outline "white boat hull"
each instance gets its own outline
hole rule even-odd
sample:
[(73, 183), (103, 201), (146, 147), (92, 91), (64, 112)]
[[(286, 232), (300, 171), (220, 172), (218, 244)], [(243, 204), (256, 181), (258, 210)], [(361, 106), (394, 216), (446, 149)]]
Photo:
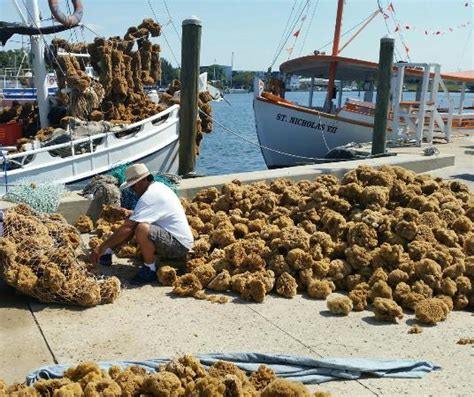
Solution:
[[(63, 144), (37, 149), (5, 157), (9, 162), (14, 161), (22, 166), (5, 172), (0, 160), (0, 196), (6, 193), (8, 184), (11, 188), (22, 179), (42, 181), (57, 181), (58, 183), (83, 185), (85, 181), (95, 175), (108, 172), (120, 164), (136, 162), (144, 162), (152, 172), (177, 173), (178, 169), (179, 125), (179, 106), (175, 105), (167, 110), (140, 122), (128, 126), (127, 130), (134, 129), (135, 132), (120, 138), (115, 133), (110, 132), (79, 139)], [(79, 147), (78, 146), (95, 147), (88, 153), (78, 153), (65, 157), (53, 156), (55, 151)]]
[(365, 122), (352, 120), (309, 109), (294, 106), (279, 102), (275, 103), (258, 96), (254, 101), (254, 108), (257, 133), (263, 156), (268, 168), (276, 168), (320, 162), (330, 149), (353, 142), (358, 143), (370, 142), (372, 139), (373, 125)]

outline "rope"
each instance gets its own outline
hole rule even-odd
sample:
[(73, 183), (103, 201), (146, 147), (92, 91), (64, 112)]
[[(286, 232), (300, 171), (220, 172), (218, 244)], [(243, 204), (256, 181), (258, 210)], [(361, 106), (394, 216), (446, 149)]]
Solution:
[(300, 20), (303, 13), (310, 0), (306, 0), (306, 1), (301, 9), (301, 10), (297, 16), (295, 16), (294, 22), (291, 28), (288, 33), (286, 38), (280, 47), (280, 48), (277, 54), (273, 60), (270, 66), (270, 70), (273, 67), (281, 53), (284, 47), (288, 41), (296, 25)]
[[(369, 16), (365, 18), (360, 22), (352, 27), (341, 34), (341, 37), (344, 37), (355, 29), (362, 25), (368, 20), (371, 18), (372, 14), (369, 15)], [(331, 40), (317, 50), (320, 51), (325, 48), (329, 46), (333, 43), (333, 40)]]
[[(289, 52), (288, 56), (288, 60), (290, 59), (294, 48), (296, 48), (296, 44), (299, 37), (299, 34), (297, 34), (294, 39), (292, 47), (289, 48), (293, 49)], [(306, 19), (307, 18), (303, 17), (298, 21), (301, 22), (301, 23), (298, 30), (296, 31), (300, 32), (303, 28)], [(308, 1), (306, 5), (303, 8), (303, 13), (306, 8), (307, 5), (308, 7), (308, 12), (309, 10), (309, 6), (310, 2)], [(296, 25), (295, 23), (295, 27), (296, 29)], [(294, 33), (293, 34), (294, 36)]]
[(294, 0), (292, 8), (287, 20), (286, 24), (279, 41), (274, 53), (273, 58), (274, 59), (276, 59), (279, 55), (279, 50), (282, 45), (285, 35), (289, 26), (290, 22), (291, 19), (296, 6), (297, 0)]
[[(401, 26), (400, 21), (396, 16), (395, 12), (393, 11), (392, 13), (394, 21), (400, 28), (397, 33), (398, 33), (400, 40), (404, 46), (405, 47), (406, 59), (408, 59), (409, 62), (411, 62), (411, 58), (408, 52), (407, 53), (408, 46), (407, 46), (404, 38), (402, 33), (401, 32)], [(380, 5), (380, 0), (377, 0), (379, 7)], [(388, 1), (387, 3), (387, 9), (388, 7)], [(400, 56), (399, 52), (397, 55)], [(402, 57), (401, 57), (402, 59), (404, 58)]]
[(51, 49), (46, 40), (44, 36), (41, 32), (39, 27), (33, 17), (30, 11), (26, 5), (24, 0), (22, 0), (24, 6), (34, 26), (38, 29), (40, 38), (41, 38), (45, 45), (46, 51), (48, 51), (58, 66), (61, 71), (64, 76), (66, 74), (65, 73), (57, 59), (54, 53)]
[(179, 40), (180, 41), (181, 41), (181, 37), (179, 33), (178, 29), (177, 29), (171, 14), (168, 7), (166, 0), (163, 0), (164, 5), (166, 10), (169, 17), (169, 19), (176, 34)]
[[(162, 29), (163, 37), (171, 53), (173, 58), (175, 61), (177, 66), (180, 67), (180, 61), (179, 63), (175, 55), (172, 47), (169, 42), (165, 33), (164, 29)], [(159, 23), (159, 21), (156, 13), (151, 3), (151, 0), (147, 0), (147, 2), (152, 12), (156, 23)]]
[(88, 30), (94, 34), (98, 37), (102, 38), (105, 37), (101, 35), (94, 30), (86, 24), (80, 24), (80, 26)]

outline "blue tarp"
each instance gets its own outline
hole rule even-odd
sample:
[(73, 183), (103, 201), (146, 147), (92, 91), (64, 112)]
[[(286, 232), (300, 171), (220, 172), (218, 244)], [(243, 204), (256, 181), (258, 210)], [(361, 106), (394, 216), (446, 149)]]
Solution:
[[(380, 378), (384, 377), (397, 378), (421, 378), (432, 371), (442, 369), (429, 361), (415, 360), (387, 360), (356, 358), (340, 358), (318, 359), (301, 356), (278, 354), (250, 353), (215, 353), (211, 354), (196, 355), (204, 366), (208, 367), (220, 360), (231, 362), (246, 372), (251, 372), (257, 370), (260, 364), (264, 364), (273, 369), (278, 377), (307, 384), (317, 384), (334, 380), (351, 380), (370, 377)], [(41, 368), (29, 374), (26, 379), (27, 384), (33, 383), (39, 379), (50, 379), (62, 377), (65, 370), (73, 365), (53, 365)], [(139, 365), (152, 372), (158, 371), (160, 364), (168, 362), (171, 358), (162, 358), (144, 361), (133, 361), (99, 362), (101, 368), (106, 369), (114, 365), (125, 367), (133, 365)]]

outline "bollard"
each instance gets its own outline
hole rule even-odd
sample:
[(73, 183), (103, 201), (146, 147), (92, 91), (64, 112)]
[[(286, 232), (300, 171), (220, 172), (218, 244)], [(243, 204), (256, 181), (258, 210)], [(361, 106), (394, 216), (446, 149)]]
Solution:
[(376, 104), (372, 145), (372, 155), (381, 154), (385, 153), (386, 149), (386, 133), (388, 112), (389, 108), (391, 80), (393, 65), (394, 39), (385, 37), (381, 39), (380, 44), (378, 78)]
[(179, 175), (185, 176), (194, 172), (196, 160), (196, 140), (198, 109), (200, 50), (201, 32), (202, 28), (200, 19), (194, 16), (183, 21), (182, 26), (182, 48), (181, 71), (180, 119), (179, 156)]

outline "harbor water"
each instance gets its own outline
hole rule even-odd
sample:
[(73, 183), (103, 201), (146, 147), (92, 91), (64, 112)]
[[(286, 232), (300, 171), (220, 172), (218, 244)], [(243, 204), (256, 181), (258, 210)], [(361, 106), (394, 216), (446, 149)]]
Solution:
[[(263, 170), (267, 168), (263, 159), (258, 143), (258, 138), (256, 132), (254, 114), (252, 105), (253, 99), (253, 93), (242, 93), (240, 94), (229, 94), (225, 96), (226, 101), (213, 102), (213, 116), (215, 120), (213, 132), (206, 135), (201, 142), (200, 153), (196, 166), (196, 172), (200, 175), (218, 175)], [(309, 92), (286, 92), (286, 99), (302, 105), (307, 105)], [(352, 98), (359, 100), (363, 99), (363, 92), (349, 91), (343, 93), (343, 104), (346, 99)], [(325, 98), (325, 92), (314, 92), (313, 106), (322, 106)], [(470, 92), (465, 95), (465, 106), (474, 106), (474, 93)], [(403, 100), (415, 100), (415, 92), (405, 92)], [(451, 93), (456, 107), (459, 103), (459, 93)], [(441, 106), (447, 105), (441, 101)]]

